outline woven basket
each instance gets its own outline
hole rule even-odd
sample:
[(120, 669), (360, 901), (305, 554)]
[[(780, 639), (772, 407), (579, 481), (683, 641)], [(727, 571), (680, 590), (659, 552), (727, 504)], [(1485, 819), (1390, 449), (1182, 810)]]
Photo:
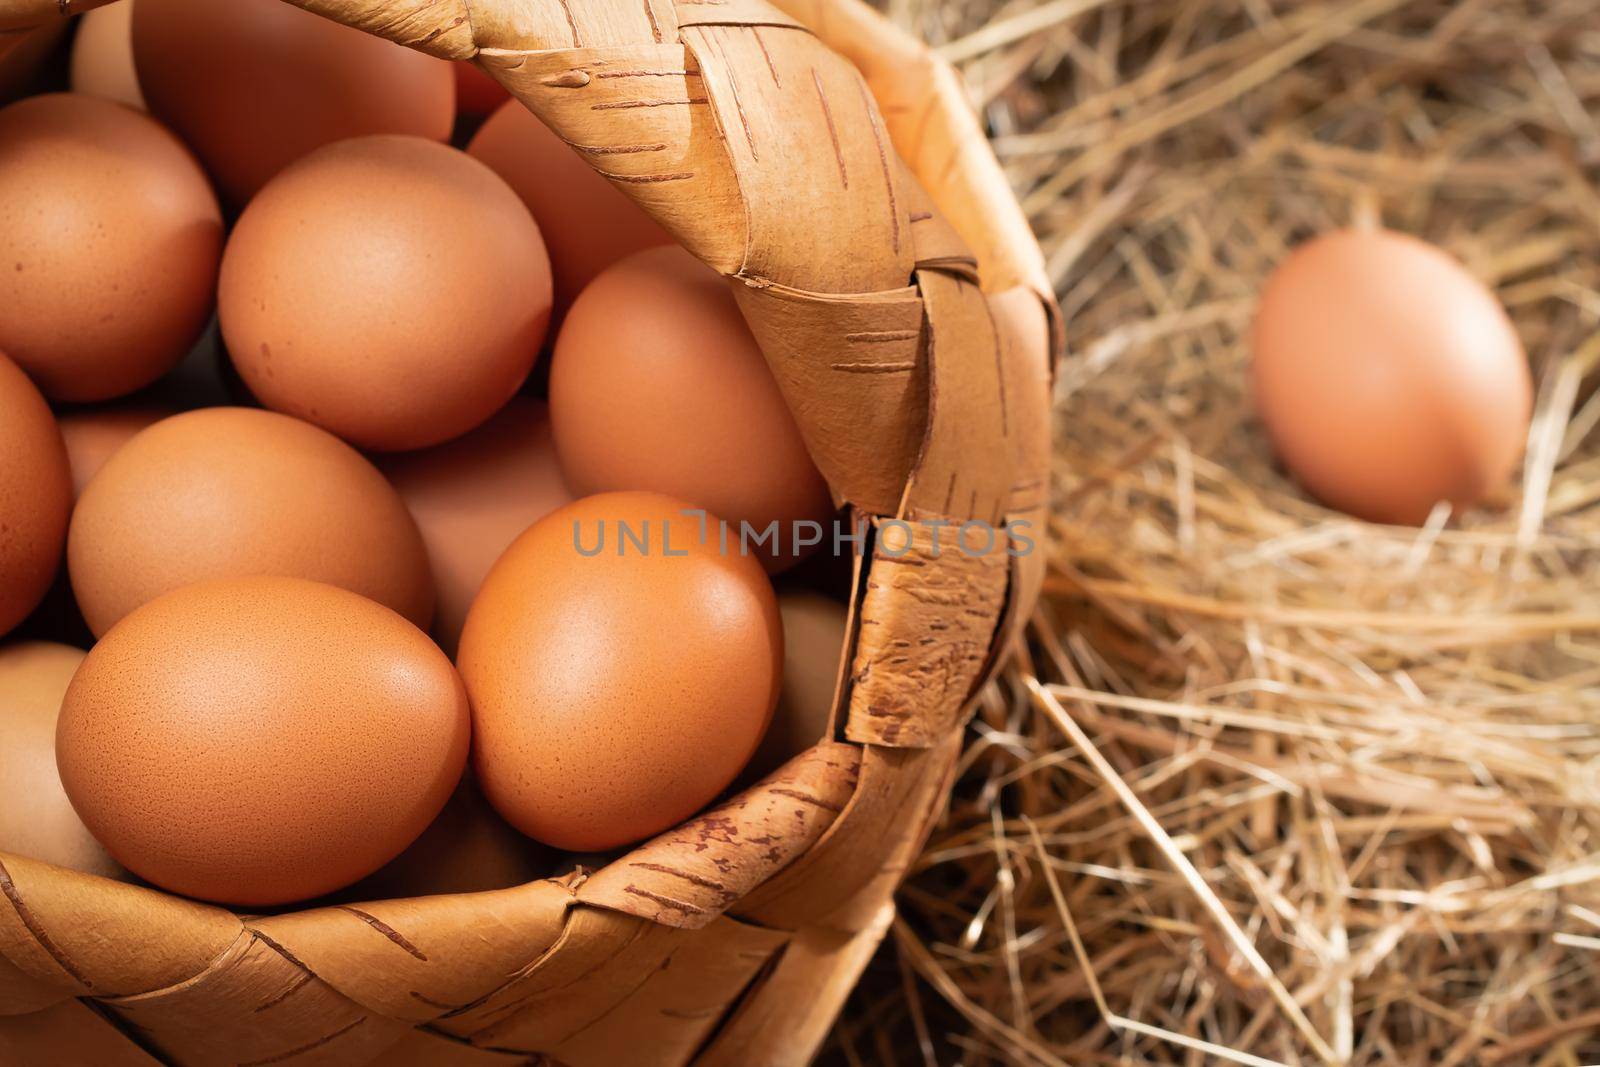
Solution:
[[(830, 735), (762, 783), (600, 870), (493, 892), (380, 902), (253, 917), (0, 854), (0, 1064), (360, 1065), (637, 1064), (773, 1065), (808, 1061), (891, 919), (893, 889), (940, 812), (959, 750), (964, 710), (1027, 614), (1042, 580), (1043, 553), (957, 552), (944, 522), (1026, 520), (1040, 542), (1048, 464), (1048, 375), (1060, 333), (1040, 254), (949, 68), (854, 0), (296, 0), (315, 12), (448, 59), (473, 59), (729, 282), (838, 501), (872, 524), (899, 518), (857, 562), (849, 644)], [(93, 2), (0, 0), (0, 33), (48, 23)]]

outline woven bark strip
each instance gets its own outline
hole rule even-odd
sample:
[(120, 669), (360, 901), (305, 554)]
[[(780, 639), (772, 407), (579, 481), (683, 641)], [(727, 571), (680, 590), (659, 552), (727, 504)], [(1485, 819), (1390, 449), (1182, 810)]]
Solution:
[(483, 1048), (427, 1030), (410, 1030), (382, 1053), (376, 1063), (384, 1067), (556, 1067), (554, 1061), (532, 1058), (525, 1052)]
[(41, 986), (56, 990), (61, 998), (86, 995), (105, 996), (136, 994), (186, 981), (204, 970), (237, 940), (244, 929), (240, 920), (222, 909), (196, 904), (154, 891), (69, 871), (23, 857), (0, 855), (0, 956)]
[(74, 999), (61, 1002), (49, 1008), (23, 1015), (0, 1016), (0, 1063), (22, 1067), (37, 1065), (66, 1065), (91, 1067), (161, 1067), (161, 1063), (83, 1002)]
[(255, 1067), (292, 1057), (297, 1065), (336, 1065), (366, 1062), (400, 1038), (409, 1024), (377, 1015), (343, 996), (278, 946), (258, 935), (247, 931), (210, 967), (194, 979), (156, 992), (105, 1000), (109, 1012), (139, 1033), (153, 1052), (199, 1067)]
[(810, 1051), (819, 1045), (894, 918), (893, 904), (882, 902), (872, 920), (854, 933), (818, 924), (798, 932), (776, 960), (770, 972), (760, 978), (724, 1026), (717, 1042), (694, 1061), (696, 1067), (800, 1067), (810, 1060)]
[(860, 750), (854, 746), (825, 742), (800, 755), (762, 783), (635, 850), (590, 877), (577, 892), (581, 901), (632, 914), (665, 925), (698, 930), (808, 849), (828, 830), (853, 795), (859, 774)]
[[(371, 1011), (415, 1024), (429, 1022), (493, 993), (512, 975), (547, 952), (562, 934), (573, 899), (570, 889), (548, 880), (517, 888), (462, 897), (443, 896), (325, 908), (257, 920), (252, 926), (335, 989)], [(455, 948), (466, 923), (484, 947), (467, 957)]]
[(719, 146), (721, 136), (693, 56), (682, 43), (649, 43), (604, 49), (566, 49), (541, 53), (484, 54), (481, 64), (601, 173), (605, 174), (690, 251), (724, 274), (738, 269), (746, 250), (742, 203), (733, 167)]
[(482, 1037), (500, 1027), (526, 1022), (541, 1029), (544, 1039), (554, 1044), (616, 1008), (684, 939), (686, 932), (604, 909), (581, 906), (572, 909), (558, 942), (482, 1000), (444, 1015), (434, 1026), (443, 1032), (483, 1043)]
[[(705, 89), (716, 115), (744, 198), (747, 248), (738, 274), (746, 279), (832, 293), (870, 293), (903, 287), (913, 265), (909, 227), (898, 167), (891, 167), (887, 136), (856, 71), (808, 34), (792, 30), (761, 32), (747, 26), (702, 26), (684, 29), (684, 39), (700, 63)], [(819, 211), (819, 190), (835, 190)], [(841, 239), (850, 241), (851, 255), (840, 256)], [(808, 218), (809, 226), (795, 227), (799, 217)]]
[[(734, 292), (794, 414), (811, 453), (838, 500), (873, 515), (895, 514), (926, 432), (927, 384), (922, 301), (913, 287), (864, 296), (811, 293), (776, 285), (735, 286)], [(815, 358), (818, 352), (844, 353), (826, 362)]]
[[(939, 814), (960, 749), (963, 706), (1034, 597), (1043, 557), (931, 551), (932, 522), (1041, 517), (1047, 467), (1048, 377), (1059, 334), (1041, 260), (950, 68), (851, 0), (295, 0), (302, 7), (447, 59), (473, 59), (700, 258), (726, 277), (836, 499), (879, 529), (877, 551), (858, 566), (849, 645), (830, 736), (759, 785), (597, 872), (491, 893), (355, 904), (254, 919), (13, 857), (0, 857), (0, 1061), (112, 1064), (421, 1064), (468, 1067), (513, 1063), (785, 1064), (806, 1062), (892, 918), (892, 891)], [(99, 0), (0, 0), (0, 32), (53, 23)], [(910, 523), (908, 554), (889, 552), (900, 523)]]
[[(962, 710), (988, 658), (1007, 583), (1008, 562), (1003, 547), (970, 556), (958, 546), (959, 524), (896, 523), (882, 528), (868, 582), (854, 667), (846, 737), (855, 742), (902, 747), (928, 747), (955, 732)], [(1001, 537), (989, 523), (980, 524), (991, 538)]]
[(1019, 636), (1043, 587), (1047, 560), (1045, 547), (1051, 447), (1049, 416), (1052, 381), (1050, 318), (1032, 290), (1019, 287), (989, 294), (988, 302), (1000, 346), (1012, 450), (1012, 481), (1006, 506), (1007, 523), (1017, 552), (1012, 560), (1011, 589), (999, 638), (1003, 643)]
[(945, 772), (960, 753), (960, 734), (953, 731), (932, 748), (864, 747), (859, 784), (848, 806), (826, 835), (803, 856), (729, 909), (732, 915), (776, 928), (796, 930), (824, 920), (843, 909), (868, 886), (881, 879), (897, 880), (896, 858), (912, 850), (945, 782)]
[(478, 1034), (475, 1038), (487, 1046), (549, 1052), (559, 1061), (575, 1064), (623, 1064), (639, 1061), (686, 1063), (773, 955), (788, 942), (790, 934), (720, 919), (715, 925), (673, 938), (670, 951), (653, 967), (631, 967), (626, 974), (627, 992), (612, 1008), (574, 1028), (567, 1020), (551, 1025), (567, 1013), (548, 1002)]
[(854, 0), (772, 0), (775, 6), (793, 16), (860, 71), (877, 102), (898, 153), (923, 182), (940, 210), (976, 253), (986, 292), (999, 292), (1021, 286), (1032, 292), (1052, 322), (1051, 355), (1058, 354), (1061, 346), (1059, 306), (1055, 303), (1042, 253), (969, 105), (961, 78), (949, 64), (865, 5)]
[(9, 1015), (18, 1015), (39, 1011), (62, 1002), (70, 996), (59, 987), (37, 979), (0, 956), (0, 1020)]

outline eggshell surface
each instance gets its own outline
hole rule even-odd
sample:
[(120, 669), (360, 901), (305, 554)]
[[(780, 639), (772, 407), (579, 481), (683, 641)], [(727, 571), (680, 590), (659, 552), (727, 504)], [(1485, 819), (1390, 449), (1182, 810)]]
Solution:
[[(692, 816), (729, 784), (752, 755), (770, 719), (780, 680), (783, 637), (775, 597), (760, 565), (747, 556), (721, 554), (715, 536), (700, 540), (697, 520), (681, 515), (687, 504), (655, 493), (614, 493), (582, 499), (552, 513), (518, 538), (492, 570), (469, 613), (457, 661), (473, 705), (476, 775), (490, 803), (513, 825), (542, 842), (571, 851), (603, 851), (650, 836)], [(645, 549), (622, 535), (618, 522), (650, 542)]]
[(781, 691), (771, 723), (749, 767), (748, 778), (763, 776), (826, 738), (847, 633), (848, 611), (844, 604), (809, 591), (789, 591), (777, 596), (784, 634), (784, 658)]
[(422, 538), (398, 494), (369, 461), (327, 432), (281, 414), (242, 408), (208, 408), (173, 416), (138, 434), (106, 462), (78, 499), (68, 536), (68, 563), (73, 589), (86, 621), (97, 637), (138, 606), (171, 589), (205, 579), (279, 574), (325, 582), (371, 597), (425, 628), (432, 615), (433, 589)]
[(70, 61), (70, 81), (74, 92), (102, 98), (144, 111), (145, 104), (133, 60), (131, 25), (134, 0), (119, 0), (85, 13), (79, 18)]
[(10, 631), (35, 608), (48, 590), (60, 562), (72, 499), (72, 485), (67, 456), (58, 427), (43, 397), (17, 365), (0, 354), (0, 635)]
[(241, 206), (285, 166), (318, 148), (340, 140), (372, 134), (409, 134), (442, 142), (448, 138), (454, 117), (454, 76), (450, 64), (276, 0), (139, 0), (133, 9), (132, 32), (135, 63), (150, 110), (174, 128), (203, 160), (228, 200)]
[(174, 413), (157, 408), (131, 407), (127, 408), (89, 409), (62, 415), (57, 421), (65, 444), (71, 468), (74, 496), (80, 495), (96, 473), (120, 448), (140, 432)]
[(789, 409), (724, 280), (678, 246), (640, 252), (607, 270), (583, 292), (559, 332), (551, 373), (550, 400), (557, 451), (573, 491), (582, 494), (619, 490), (647, 490), (691, 501), (730, 522), (735, 539), (746, 522), (758, 533), (777, 521), (780, 550), (763, 558), (775, 570), (793, 563), (792, 537), (797, 521), (827, 522), (834, 511), (826, 484), (812, 462)]
[(147, 116), (112, 102), (71, 93), (30, 97), (0, 111), (0, 347), (29, 373), (43, 393), (55, 400), (96, 401), (129, 393), (151, 382), (178, 363), (206, 325), (212, 309), (223, 236), (219, 206), (200, 167), (175, 136)]
[(1262, 294), (1253, 331), (1253, 377), (1257, 403), (1273, 443), (1286, 466), (1311, 493), (1330, 506), (1372, 522), (1420, 525), (1441, 500), (1459, 510), (1483, 501), (1506, 483), (1524, 447), (1532, 408), (1532, 385), (1524, 351), (1509, 319), (1492, 294), (1447, 253), (1416, 238), (1383, 230), (1346, 230), (1328, 234), (1299, 247), (1270, 278)]
[(518, 397), (482, 427), (465, 436), (432, 449), (386, 457), (382, 467), (415, 518), (426, 544), (437, 593), (433, 634), (449, 654), (456, 649), (469, 607), (496, 559), (523, 531), (552, 511), (572, 500), (555, 456), (546, 407), (535, 399)]
[(468, 145), (468, 152), (499, 174), (523, 200), (538, 223), (551, 257), (554, 273), (556, 314), (563, 315), (585, 286), (609, 266), (640, 250), (674, 243), (670, 235), (521, 103), (511, 99), (497, 108)]
[(169, 891), (251, 907), (285, 903), (332, 891), (374, 871), (404, 850), (438, 814), (460, 780), (469, 745), (470, 721), (462, 685), (448, 661), (424, 634), (392, 611), (347, 591), (300, 579), (260, 577), (193, 584), (149, 602), (104, 637), (90, 653), (68, 689), (58, 726), (57, 751), (63, 785), (84, 821), (113, 856), (134, 872)]
[(521, 885), (548, 875), (556, 864), (556, 853), (513, 829), (488, 804), (470, 773), (464, 777), (435, 821), (402, 853), (379, 870), (349, 888), (342, 896), (352, 899), (384, 900), (442, 894), (484, 892)]
[(260, 193), (241, 217), (227, 247), (219, 291), (219, 312), (226, 344), (239, 374), (265, 406), (311, 421), (366, 449), (403, 450), (438, 444), (480, 425), (511, 398), (534, 365), (550, 318), (550, 265), (534, 221), (515, 194), (487, 168), (459, 151), (417, 138), (369, 137), (332, 145), (294, 164)]
[(508, 92), (496, 81), (472, 62), (463, 60), (453, 64), (458, 112), (464, 115), (475, 116), (487, 115), (509, 98)]
[(0, 850), (91, 874), (119, 878), (127, 876), (82, 823), (63, 790), (56, 765), (55, 748), (57, 720), (65, 691), (86, 653), (68, 646), (46, 642), (25, 642), (0, 648)]

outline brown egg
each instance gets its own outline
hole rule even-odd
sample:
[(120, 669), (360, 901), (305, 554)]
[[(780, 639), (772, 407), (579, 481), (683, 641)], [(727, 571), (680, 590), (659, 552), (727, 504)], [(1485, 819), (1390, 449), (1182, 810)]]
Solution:
[(88, 483), (110, 457), (138, 433), (174, 413), (160, 409), (143, 407), (88, 409), (59, 416), (58, 422), (69, 460), (75, 497), (81, 494)]
[(767, 775), (795, 756), (818, 744), (827, 734), (847, 631), (848, 615), (846, 605), (812, 592), (797, 591), (778, 595), (784, 638), (782, 687), (772, 722), (744, 776), (753, 780)]
[(739, 538), (739, 523), (749, 523), (756, 533), (777, 521), (780, 551), (762, 557), (774, 571), (794, 562), (793, 535), (797, 521), (827, 522), (834, 511), (826, 485), (811, 460), (782, 395), (723, 280), (677, 246), (639, 253), (610, 268), (584, 291), (560, 330), (551, 373), (550, 400), (557, 450), (570, 485), (578, 493), (641, 489), (693, 501), (732, 524), (730, 537)]
[(434, 822), (398, 857), (339, 895), (345, 899), (392, 899), (444, 894), (485, 892), (520, 885), (549, 875), (559, 861), (556, 853), (515, 830), (490, 807), (471, 775), (467, 774)]
[(475, 64), (469, 61), (459, 61), (453, 64), (455, 76), (457, 110), (461, 115), (476, 116), (488, 115), (510, 97), (507, 90)]
[(25, 30), (0, 30), (0, 105), (37, 91), (69, 27), (67, 20), (56, 20), (44, 26)]
[(114, 878), (127, 877), (84, 826), (65, 794), (56, 768), (55, 747), (57, 718), (67, 687), (86, 653), (68, 646), (44, 642), (27, 642), (0, 648), (0, 850), (85, 872)]
[(264, 404), (315, 423), (367, 449), (396, 450), (424, 447), (456, 437), (482, 423), (511, 398), (533, 367), (549, 322), (550, 268), (537, 228), (521, 202), (489, 169), (459, 151), (417, 138), (371, 137), (331, 145), (298, 162), (266, 187), (241, 217), (227, 247), (218, 297), (224, 338), (239, 374)]
[(454, 116), (454, 74), (446, 62), (338, 24), (277, 0), (139, 0), (132, 21), (133, 49), (142, 89), (152, 111), (168, 123), (196, 150), (229, 200), (241, 206), (285, 166), (325, 144), (370, 134), (408, 134), (444, 142), (449, 136)]
[(469, 614), (457, 660), (473, 706), (476, 774), (490, 803), (513, 825), (546, 844), (573, 851), (604, 850), (648, 837), (689, 817), (717, 796), (747, 762), (765, 730), (778, 692), (782, 653), (781, 625), (774, 595), (761, 568), (752, 558), (720, 552), (714, 535), (701, 542), (697, 520), (680, 514), (689, 504), (651, 493), (615, 493), (586, 498), (554, 512), (523, 534), (494, 566)]
[(383, 606), (341, 589), (293, 578), (257, 577), (198, 583), (170, 592), (141, 607), (95, 644), (66, 694), (58, 727), (57, 754), (63, 786), (85, 823), (118, 861), (142, 877), (175, 893), (258, 907), (305, 899), (352, 883), (402, 853), (438, 815), (460, 779), (469, 746), (470, 722), (464, 690), (448, 660), (422, 632)]
[(72, 481), (62, 438), (45, 400), (16, 365), (0, 354), (0, 635), (11, 630), (36, 607), (50, 586), (60, 561), (72, 502)]
[(1282, 461), (1310, 492), (1331, 506), (1368, 521), (1420, 525), (1440, 500), (1465, 509), (1497, 492), (1509, 478), (1527, 439), (1533, 391), (1525, 355), (1512, 325), (1492, 293), (1442, 250), (1409, 236), (1380, 230), (1345, 230), (1325, 235), (1299, 248), (1277, 269), (1263, 291), (1254, 327), (1254, 384), (1257, 403)]
[(170, 590), (202, 579), (281, 574), (325, 582), (371, 597), (425, 628), (432, 614), (433, 593), (424, 544), (403, 502), (371, 463), (332, 435), (290, 417), (254, 409), (208, 408), (173, 416), (138, 434), (107, 461), (82, 494), (73, 513), (68, 542), (68, 564), (74, 592), (88, 626), (99, 636), (136, 607)]
[(146, 385), (178, 363), (206, 325), (212, 307), (223, 234), (218, 204), (198, 165), (176, 138), (149, 117), (108, 101), (69, 93), (27, 98), (0, 112), (0, 348), (24, 368), (47, 396), (57, 400), (92, 401), (122, 395)]
[(469, 608), (491, 567), (510, 543), (537, 520), (572, 500), (556, 459), (545, 404), (519, 396), (482, 427), (464, 437), (432, 449), (386, 457), (382, 468), (413, 513), (427, 547), (437, 595), (433, 633), (447, 653), (454, 653)]
[(118, 102), (140, 110), (146, 110), (134, 65), (132, 46), (131, 23), (134, 0), (120, 0), (87, 12), (79, 18), (70, 60), (70, 79), (73, 92)]
[(639, 250), (672, 243), (672, 238), (639, 207), (598, 173), (575, 151), (516, 100), (502, 104), (472, 139), (467, 150), (506, 180), (528, 206), (540, 228), (553, 264), (557, 314), (562, 316), (586, 285), (606, 268)]

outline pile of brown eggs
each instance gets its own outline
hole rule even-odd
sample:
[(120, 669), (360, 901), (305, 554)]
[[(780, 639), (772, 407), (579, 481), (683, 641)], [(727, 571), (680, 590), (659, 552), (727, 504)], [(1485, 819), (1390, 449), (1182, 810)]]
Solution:
[(726, 286), (483, 74), (390, 45), (272, 0), (124, 0), (77, 19), (67, 92), (35, 92), (0, 109), (0, 723), (0, 850), (235, 905), (270, 906), (340, 892), (385, 895), (489, 889), (547, 872), (552, 853), (606, 853), (664, 831), (823, 736), (847, 617), (837, 568), (770, 544), (730, 551), (707, 523), (759, 530), (830, 521), (835, 505)]

